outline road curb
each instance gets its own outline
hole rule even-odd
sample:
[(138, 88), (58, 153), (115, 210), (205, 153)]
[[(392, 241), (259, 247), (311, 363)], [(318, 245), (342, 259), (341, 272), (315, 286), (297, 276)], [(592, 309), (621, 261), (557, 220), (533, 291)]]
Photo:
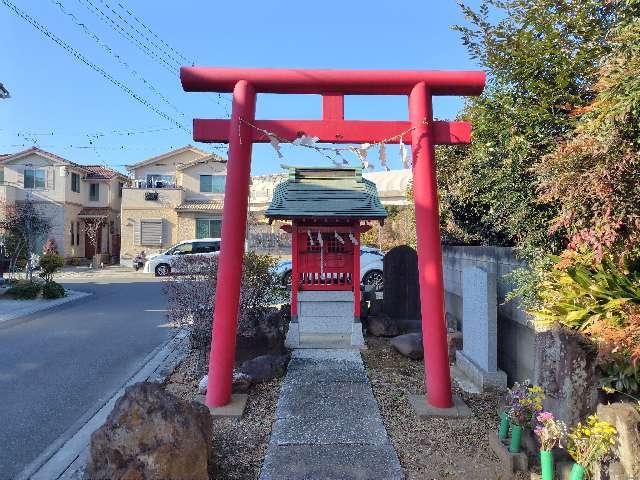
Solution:
[(90, 293), (66, 289), (67, 295), (64, 297), (58, 299), (52, 300), (34, 305), (30, 308), (26, 308), (20, 311), (4, 315), (0, 315), (0, 324), (25, 317), (42, 311), (46, 311), (81, 299), (93, 294)]
[(188, 350), (188, 330), (180, 330), (169, 340), (155, 349), (145, 358), (136, 372), (121, 386), (119, 390), (106, 401), (102, 401), (82, 417), (80, 421), (75, 424), (48, 447), (17, 476), (15, 480), (81, 480), (89, 457), (89, 446), (91, 434), (102, 425), (113, 408), (115, 403), (123, 394), (125, 389), (132, 384), (145, 381), (162, 383), (171, 373), (179, 362), (185, 357)]

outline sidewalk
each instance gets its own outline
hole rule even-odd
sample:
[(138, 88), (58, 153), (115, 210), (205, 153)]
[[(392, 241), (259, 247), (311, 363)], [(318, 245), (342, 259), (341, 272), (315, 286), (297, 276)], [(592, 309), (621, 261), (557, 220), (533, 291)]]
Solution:
[(0, 296), (0, 324), (7, 321), (12, 320), (41, 311), (50, 309), (66, 303), (72, 302), (81, 298), (92, 295), (89, 293), (71, 290), (67, 290), (67, 296), (57, 299), (47, 299), (39, 298), (31, 300), (17, 300), (8, 298), (5, 296)]
[(404, 475), (395, 451), (389, 440), (359, 352), (350, 350), (299, 349), (294, 351), (280, 395), (270, 442), (260, 475), (260, 480), (300, 480), (304, 479), (347, 480), (365, 479), (372, 480), (390, 480), (403, 479)]
[(105, 403), (98, 405), (52, 444), (34, 461), (19, 474), (16, 480), (81, 480), (89, 457), (90, 438), (92, 433), (103, 424), (119, 398), (123, 395), (125, 388), (135, 383), (147, 381), (162, 383), (184, 357), (188, 350), (188, 332), (180, 329), (172, 338), (152, 351), (146, 358), (133, 376), (129, 378), (121, 388)]

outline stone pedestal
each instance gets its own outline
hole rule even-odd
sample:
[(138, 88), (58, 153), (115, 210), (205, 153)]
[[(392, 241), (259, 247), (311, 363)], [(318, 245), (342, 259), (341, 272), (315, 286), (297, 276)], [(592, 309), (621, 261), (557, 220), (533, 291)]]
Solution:
[(291, 348), (364, 348), (364, 340), (360, 320), (354, 318), (354, 296), (352, 291), (300, 291), (298, 295), (298, 319), (290, 323), (285, 345)]
[(507, 374), (497, 368), (497, 298), (495, 273), (489, 273), (477, 267), (468, 267), (463, 270), (463, 351), (456, 351), (456, 365), (459, 371), (481, 389), (490, 387), (507, 388)]

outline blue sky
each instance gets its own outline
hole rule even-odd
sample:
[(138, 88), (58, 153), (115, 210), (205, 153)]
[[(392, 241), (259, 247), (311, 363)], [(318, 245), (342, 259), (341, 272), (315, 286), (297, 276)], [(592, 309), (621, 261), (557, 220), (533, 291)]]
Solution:
[[(304, 2), (273, 0), (269, 2), (109, 0), (7, 0), (138, 96), (190, 129), (192, 117), (226, 118), (225, 98), (220, 105), (215, 94), (183, 93), (174, 64), (192, 62), (198, 65), (228, 66), (373, 69), (477, 69), (451, 26), (464, 20), (454, 0), (418, 0), (399, 3), (381, 0)], [(123, 170), (126, 165), (193, 142), (189, 134), (145, 107), (27, 23), (0, 1), (0, 79), (13, 97), (0, 101), (0, 153), (19, 151), (34, 144), (77, 162), (105, 164)], [(257, 118), (314, 119), (320, 116), (320, 97), (311, 96), (262, 95), (258, 97)], [(346, 98), (345, 115), (352, 119), (407, 119), (406, 97), (348, 97)], [(279, 172), (281, 163), (269, 145), (255, 145), (251, 173), (256, 174)], [(331, 164), (327, 159), (312, 150), (284, 146), (285, 164)], [(438, 97), (433, 105), (436, 118), (453, 118), (462, 105), (462, 98)], [(402, 168), (395, 148), (389, 148), (390, 168)], [(217, 151), (210, 145), (199, 144), (200, 148), (225, 154), (226, 146)], [(120, 57), (120, 62), (104, 49), (104, 44)]]

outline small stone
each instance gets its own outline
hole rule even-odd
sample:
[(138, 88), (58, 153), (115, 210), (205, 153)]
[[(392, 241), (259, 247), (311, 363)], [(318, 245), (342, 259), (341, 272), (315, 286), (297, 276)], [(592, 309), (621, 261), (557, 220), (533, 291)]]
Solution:
[(253, 384), (252, 377), (244, 373), (234, 371), (232, 381), (232, 391), (235, 393), (247, 393)]
[(423, 358), (424, 354), (422, 339), (422, 335), (419, 333), (411, 333), (398, 336), (392, 339), (390, 343), (399, 353), (414, 360), (420, 360)]
[(208, 382), (208, 375), (204, 375), (202, 379), (200, 381), (198, 385), (198, 393), (203, 394), (205, 394), (207, 390)]
[(393, 337), (399, 334), (400, 330), (398, 324), (395, 320), (384, 314), (368, 317), (367, 330), (368, 334), (375, 336)]
[(455, 363), (456, 359), (456, 351), (463, 349), (463, 336), (462, 332), (456, 331), (447, 335), (448, 346), (449, 360), (450, 363)]
[(257, 383), (267, 381), (284, 375), (291, 355), (262, 355), (246, 361), (239, 367), (239, 372), (244, 374), (251, 378), (252, 383)]
[(187, 480), (208, 480), (208, 462), (211, 455), (212, 421), (208, 409), (203, 405), (193, 402), (185, 402), (165, 391), (161, 384), (145, 382), (130, 386), (116, 403), (105, 423), (91, 435), (90, 458), (84, 474), (85, 480), (117, 479), (138, 480), (157, 480), (173, 478)]

